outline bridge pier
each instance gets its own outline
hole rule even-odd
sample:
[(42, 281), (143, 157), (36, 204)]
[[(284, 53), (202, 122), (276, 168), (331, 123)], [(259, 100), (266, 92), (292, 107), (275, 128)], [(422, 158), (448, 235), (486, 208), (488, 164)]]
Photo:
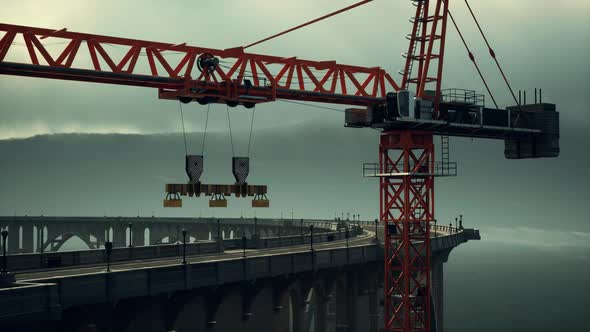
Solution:
[(166, 327), (165, 313), (166, 307), (166, 294), (159, 296), (154, 296), (142, 299), (132, 300), (126, 303), (121, 303), (117, 308), (117, 323), (113, 332), (160, 332), (169, 331)]
[(359, 298), (358, 284), (356, 278), (356, 274), (352, 272), (348, 272), (341, 282), (337, 282), (335, 295), (336, 307), (336, 332), (352, 332), (357, 331), (357, 311), (361, 309), (357, 305)]
[(7, 241), (7, 252), (12, 254), (20, 252), (19, 251), (19, 229), (17, 225), (14, 224), (9, 227), (9, 231)]
[(25, 224), (21, 226), (23, 230), (22, 245), (22, 252), (34, 252), (34, 240), (36, 235), (34, 231), (34, 226), (31, 224)]
[(126, 234), (126, 228), (127, 226), (118, 225), (114, 225), (113, 228), (113, 238), (112, 236), (113, 247), (117, 248), (118, 247), (125, 247), (127, 239)]
[(445, 250), (433, 255), (431, 262), (432, 266), (432, 277), (431, 281), (432, 285), (432, 299), (434, 315), (433, 320), (433, 325), (436, 329), (436, 332), (444, 332), (444, 275), (443, 264), (447, 262), (450, 254), (451, 250)]

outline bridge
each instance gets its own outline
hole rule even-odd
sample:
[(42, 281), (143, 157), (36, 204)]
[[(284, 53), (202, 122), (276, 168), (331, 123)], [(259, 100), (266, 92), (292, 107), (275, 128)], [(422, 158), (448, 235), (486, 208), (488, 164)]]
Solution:
[[(378, 331), (382, 327), (383, 275), (383, 247), (380, 241), (383, 226), (370, 221), (345, 222), (336, 220), (228, 219), (224, 220), (176, 218), (114, 218), (8, 217), (1, 220), (20, 237), (9, 237), (7, 244), (15, 252), (38, 251), (8, 255), (8, 267), (15, 274), (17, 282), (0, 288), (0, 325), (3, 331), (48, 331), (159, 331)], [(443, 331), (443, 266), (453, 248), (469, 240), (480, 239), (477, 229), (436, 225), (432, 231), (432, 303), (435, 331)], [(86, 242), (91, 247), (97, 247), (103, 240), (112, 239), (115, 246), (108, 258), (111, 263), (110, 272), (106, 272), (106, 253), (104, 249), (52, 252), (46, 250), (59, 248), (65, 234), (74, 234), (82, 239), (98, 239)], [(142, 243), (140, 234), (147, 228), (151, 236), (143, 238), (145, 246), (135, 246)], [(24, 240), (27, 233), (39, 236), (36, 241)], [(193, 239), (181, 238), (183, 228)]]

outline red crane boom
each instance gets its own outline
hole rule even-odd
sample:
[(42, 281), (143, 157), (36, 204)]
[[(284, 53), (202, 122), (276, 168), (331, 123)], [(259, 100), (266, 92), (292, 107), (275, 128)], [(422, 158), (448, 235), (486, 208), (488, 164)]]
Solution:
[[(278, 98), (352, 105), (368, 105), (382, 99), (387, 92), (399, 90), (399, 86), (386, 71), (378, 67), (371, 68), (341, 64), (331, 61), (317, 61), (244, 52), (242, 47), (220, 50), (210, 48), (148, 41), (57, 30), (5, 24), (0, 24), (0, 32), (6, 32), (0, 41), (0, 73), (4, 74), (159, 88), (159, 98), (167, 99), (196, 100), (204, 103), (215, 102), (227, 102), (234, 107), (236, 102), (249, 106), (259, 103), (274, 101)], [(29, 57), (17, 63), (4, 61), (9, 51), (16, 46), (13, 41), (19, 36), (24, 40)], [(56, 56), (52, 56), (42, 41), (66, 41), (68, 45)], [(108, 46), (124, 48), (125, 54), (119, 60), (107, 52)], [(140, 57), (143, 53), (148, 61), (141, 66)], [(222, 59), (217, 64), (213, 59)], [(175, 63), (173, 57), (180, 57)]]

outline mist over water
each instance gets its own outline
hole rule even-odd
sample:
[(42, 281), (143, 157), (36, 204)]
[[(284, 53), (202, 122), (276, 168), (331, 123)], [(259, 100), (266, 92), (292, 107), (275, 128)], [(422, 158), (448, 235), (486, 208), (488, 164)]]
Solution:
[(569, 247), (563, 250), (549, 251), (527, 245), (494, 243), (485, 240), (486, 233), (482, 233), (482, 241), (472, 242), (462, 245), (451, 253), (449, 261), (445, 266), (445, 324), (447, 332), (481, 331), (485, 332), (500, 331), (537, 331), (544, 332), (584, 330), (588, 325), (586, 321), (590, 304), (590, 264), (588, 247)]

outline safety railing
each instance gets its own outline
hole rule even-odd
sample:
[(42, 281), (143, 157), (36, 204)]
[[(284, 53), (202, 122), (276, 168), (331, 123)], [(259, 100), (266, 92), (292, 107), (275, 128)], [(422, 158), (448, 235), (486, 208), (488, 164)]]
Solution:
[(412, 175), (410, 176), (433, 176), (437, 177), (450, 176), (457, 176), (457, 162), (433, 162), (430, 168), (427, 164), (417, 165), (414, 163), (409, 163), (408, 170), (398, 169), (391, 165), (383, 165), (380, 163), (363, 163), (363, 177), (395, 177)]

